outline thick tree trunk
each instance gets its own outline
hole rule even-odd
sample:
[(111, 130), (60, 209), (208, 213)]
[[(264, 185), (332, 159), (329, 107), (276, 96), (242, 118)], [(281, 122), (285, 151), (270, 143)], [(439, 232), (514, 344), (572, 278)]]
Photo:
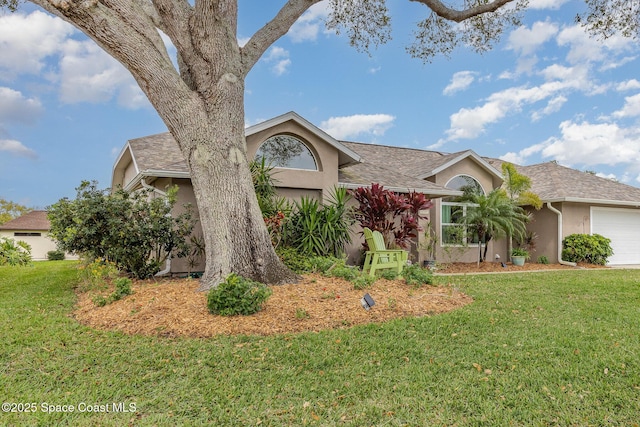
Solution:
[(294, 283), (299, 278), (282, 264), (273, 248), (256, 199), (248, 163), (244, 133), (244, 122), (242, 82), (235, 81), (232, 77), (228, 77), (226, 83), (231, 90), (219, 97), (224, 105), (210, 110), (208, 122), (189, 129), (181, 128), (175, 135), (189, 166), (206, 246), (206, 269), (199, 290), (205, 290), (215, 286), (229, 274), (233, 272), (239, 275), (268, 284)]

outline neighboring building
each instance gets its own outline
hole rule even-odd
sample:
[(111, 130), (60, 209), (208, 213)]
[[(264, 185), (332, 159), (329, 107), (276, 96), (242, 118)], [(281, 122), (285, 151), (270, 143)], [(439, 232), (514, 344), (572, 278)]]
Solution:
[[(27, 243), (31, 246), (31, 255), (34, 260), (47, 260), (47, 252), (57, 250), (55, 242), (48, 236), (50, 228), (50, 223), (47, 217), (47, 212), (43, 210), (33, 210), (19, 217), (0, 225), (0, 237), (8, 237), (17, 241), (21, 240)], [(77, 259), (77, 257), (66, 254), (66, 259)]]
[[(486, 193), (502, 185), (501, 160), (484, 158), (471, 150), (454, 153), (447, 153), (352, 142), (338, 141), (294, 112), (290, 112), (246, 129), (248, 156), (264, 155), (275, 161), (279, 193), (290, 198), (298, 198), (305, 195), (324, 200), (335, 185), (351, 189), (376, 183), (396, 192), (419, 191), (435, 202), (428, 213), (428, 222), (439, 239), (435, 259), (446, 262), (455, 261), (471, 262), (477, 259), (477, 244), (456, 245), (452, 231), (460, 226), (457, 218), (465, 212), (466, 206), (453, 202), (452, 198), (461, 194), (460, 188), (471, 183)], [(540, 211), (534, 211), (534, 220), (528, 228), (538, 234), (537, 249), (532, 258), (544, 255), (553, 262), (557, 261), (562, 238), (571, 233), (599, 233), (611, 239), (615, 255), (609, 260), (613, 264), (640, 263), (640, 245), (634, 244), (640, 237), (640, 189), (548, 162), (530, 166), (518, 166), (518, 170), (532, 179), (533, 189), (546, 204)], [(178, 206), (188, 202), (196, 204), (187, 167), (176, 143), (169, 133), (129, 140), (115, 162), (112, 178), (112, 187), (121, 187), (128, 191), (150, 186), (162, 192), (173, 184), (180, 186)], [(506, 240), (489, 242), (488, 255), (489, 261), (498, 253), (504, 261), (508, 259)], [(348, 250), (351, 261), (357, 259), (361, 243), (360, 230), (353, 229), (354, 242)], [(188, 271), (185, 260), (173, 260), (172, 272)], [(411, 258), (421, 262), (424, 254), (414, 245)], [(286, 153), (277, 147), (287, 147)]]

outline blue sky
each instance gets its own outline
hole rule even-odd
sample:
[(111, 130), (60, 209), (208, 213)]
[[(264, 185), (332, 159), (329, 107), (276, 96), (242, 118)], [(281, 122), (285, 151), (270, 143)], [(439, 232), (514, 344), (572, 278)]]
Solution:
[[(393, 26), (392, 41), (366, 55), (350, 47), (346, 38), (325, 31), (323, 21), (328, 11), (322, 3), (309, 10), (287, 35), (271, 46), (246, 80), (246, 122), (248, 126), (293, 110), (338, 139), (455, 152), (472, 148), (479, 155), (502, 158), (522, 165), (554, 160), (580, 170), (590, 170), (633, 186), (640, 186), (640, 46), (632, 40), (614, 37), (603, 43), (589, 38), (572, 20), (583, 4), (580, 0), (532, 0), (522, 27), (508, 31), (494, 50), (481, 56), (461, 47), (450, 59), (438, 58), (428, 65), (410, 57), (404, 50), (411, 42), (416, 22), (427, 15), (426, 7), (404, 0), (388, 0)], [(63, 197), (73, 197), (81, 180), (98, 180), (101, 188), (109, 187), (113, 162), (127, 140), (167, 130), (126, 70), (71, 26), (25, 4), (18, 13), (0, 12), (0, 197), (35, 207), (45, 207)], [(254, 2), (240, 0), (239, 38), (241, 42), (272, 17), (281, 2)]]

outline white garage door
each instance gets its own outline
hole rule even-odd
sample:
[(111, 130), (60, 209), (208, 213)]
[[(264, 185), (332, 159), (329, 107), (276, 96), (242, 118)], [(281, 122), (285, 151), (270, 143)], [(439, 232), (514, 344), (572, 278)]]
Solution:
[(591, 209), (591, 230), (592, 234), (599, 234), (610, 239), (612, 248), (614, 253), (609, 259), (609, 264), (640, 264), (640, 210), (612, 208), (597, 208), (595, 207)]

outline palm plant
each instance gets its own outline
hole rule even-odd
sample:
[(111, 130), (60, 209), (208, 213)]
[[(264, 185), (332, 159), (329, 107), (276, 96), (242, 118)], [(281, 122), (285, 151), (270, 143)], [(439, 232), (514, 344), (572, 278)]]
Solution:
[[(471, 204), (464, 219), (464, 223), (470, 231), (477, 235), (479, 242), (478, 264), (486, 259), (487, 244), (491, 239), (506, 236), (523, 236), (526, 232), (526, 225), (530, 218), (524, 209), (518, 206), (507, 194), (503, 189), (493, 189), (488, 195), (465, 191), (460, 200)], [(484, 254), (482, 250), (484, 245)]]

